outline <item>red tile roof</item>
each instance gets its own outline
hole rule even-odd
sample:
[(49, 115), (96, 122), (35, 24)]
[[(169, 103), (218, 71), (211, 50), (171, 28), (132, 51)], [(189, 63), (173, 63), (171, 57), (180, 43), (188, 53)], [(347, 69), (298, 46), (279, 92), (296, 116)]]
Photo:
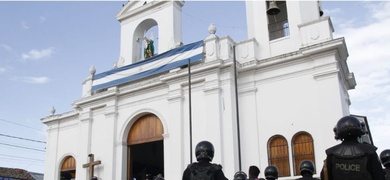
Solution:
[(10, 168), (0, 167), (0, 177), (5, 177), (18, 179), (25, 180), (34, 180), (34, 179), (30, 174), (28, 171), (21, 169), (14, 168)]

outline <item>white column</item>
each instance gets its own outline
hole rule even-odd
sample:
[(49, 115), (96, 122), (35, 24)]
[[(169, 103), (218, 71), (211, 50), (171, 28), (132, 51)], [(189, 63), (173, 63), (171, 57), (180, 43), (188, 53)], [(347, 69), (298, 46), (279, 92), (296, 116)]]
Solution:
[(190, 158), (185, 157), (184, 138), (189, 136), (184, 134), (184, 127), (184, 123), (183, 112), (183, 98), (181, 86), (179, 84), (175, 84), (169, 86), (169, 95), (167, 100), (169, 101), (169, 115), (167, 120), (168, 127), (164, 127), (164, 163), (165, 179), (181, 179), (184, 169), (187, 165), (185, 160)]
[(105, 153), (107, 154), (111, 154), (111, 156), (105, 156), (108, 158), (106, 162), (101, 162), (104, 167), (104, 171), (105, 178), (103, 179), (115, 179), (116, 171), (117, 170), (116, 163), (116, 144), (117, 124), (117, 109), (116, 100), (111, 100), (112, 104), (106, 106), (105, 111), (105, 120), (107, 123), (106, 132), (103, 132), (108, 136), (112, 136), (108, 138), (108, 144), (106, 144)]

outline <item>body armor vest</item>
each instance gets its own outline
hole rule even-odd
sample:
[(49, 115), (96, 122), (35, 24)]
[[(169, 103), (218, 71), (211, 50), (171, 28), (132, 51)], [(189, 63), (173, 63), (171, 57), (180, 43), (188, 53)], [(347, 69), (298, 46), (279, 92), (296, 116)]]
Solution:
[(189, 169), (191, 173), (190, 178), (190, 180), (214, 180), (214, 175), (217, 170), (221, 170), (223, 168), (219, 165), (214, 164), (210, 164), (209, 166), (201, 166), (197, 163), (192, 163), (194, 164), (189, 165)]
[(385, 178), (386, 180), (390, 180), (390, 169), (386, 169), (388, 168), (384, 169), (385, 174)]
[(369, 171), (367, 166), (368, 158), (367, 154), (369, 154), (373, 149), (366, 146), (362, 144), (341, 144), (325, 151), (329, 154), (333, 155), (331, 159), (332, 165), (332, 173), (333, 179), (338, 180), (372, 180), (372, 177)]

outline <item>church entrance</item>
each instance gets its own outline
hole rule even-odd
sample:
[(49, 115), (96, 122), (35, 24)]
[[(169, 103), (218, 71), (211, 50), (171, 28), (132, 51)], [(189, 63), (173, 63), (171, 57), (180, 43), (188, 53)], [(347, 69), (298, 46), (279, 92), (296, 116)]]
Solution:
[(75, 158), (74, 158), (71, 156), (67, 156), (63, 161), (61, 167), (60, 176), (60, 180), (70, 180), (74, 178), (75, 178), (76, 174), (76, 163)]
[(158, 117), (152, 114), (148, 114), (139, 118), (133, 125), (130, 130), (128, 137), (128, 161), (127, 179), (130, 180), (145, 180), (148, 176), (150, 180), (159, 174), (164, 175), (164, 161), (163, 132), (163, 128), (161, 123)]

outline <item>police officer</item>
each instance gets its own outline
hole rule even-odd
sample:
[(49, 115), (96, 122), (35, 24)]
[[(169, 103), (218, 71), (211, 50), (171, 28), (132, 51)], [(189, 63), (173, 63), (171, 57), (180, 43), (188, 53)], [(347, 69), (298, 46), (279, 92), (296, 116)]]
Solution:
[(380, 159), (382, 163), (385, 168), (384, 170), (385, 174), (385, 176), (386, 180), (390, 180), (390, 149), (387, 149), (383, 151), (380, 154)]
[(275, 166), (269, 165), (271, 166), (267, 166), (264, 171), (264, 173), (266, 180), (273, 180), (278, 179), (278, 168)]
[(197, 144), (195, 151), (196, 158), (198, 162), (195, 162), (189, 165), (188, 166), (185, 170), (183, 174), (182, 180), (212, 180), (210, 179), (217, 180), (227, 180), (222, 170), (222, 166), (218, 164), (211, 163), (212, 160), (214, 156), (214, 148), (212, 144), (208, 141), (202, 141)]
[(245, 172), (241, 171), (237, 171), (239, 172), (236, 172), (234, 176), (234, 180), (247, 180), (247, 176)]
[(316, 178), (313, 178), (313, 175), (315, 171), (315, 167), (313, 162), (309, 160), (305, 160), (300, 163), (300, 173), (302, 176), (303, 177), (296, 179), (299, 180), (320, 180)]
[(334, 180), (385, 180), (384, 174), (376, 151), (376, 147), (366, 143), (359, 143), (358, 138), (364, 134), (360, 121), (356, 118), (352, 116), (345, 116), (339, 120), (336, 126), (336, 138), (342, 140), (341, 144), (332, 147), (326, 150), (327, 158), (325, 162), (323, 170), (321, 173), (321, 179)]

